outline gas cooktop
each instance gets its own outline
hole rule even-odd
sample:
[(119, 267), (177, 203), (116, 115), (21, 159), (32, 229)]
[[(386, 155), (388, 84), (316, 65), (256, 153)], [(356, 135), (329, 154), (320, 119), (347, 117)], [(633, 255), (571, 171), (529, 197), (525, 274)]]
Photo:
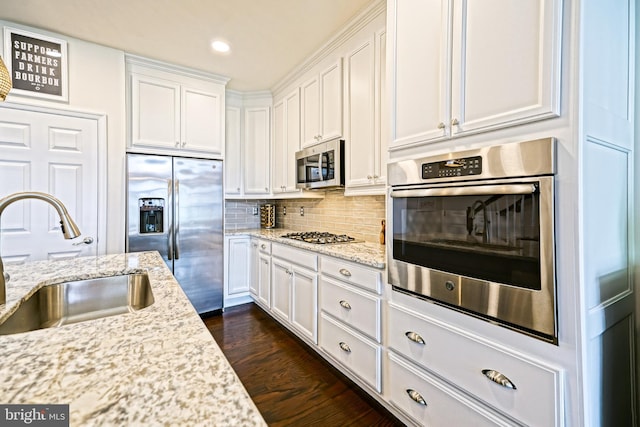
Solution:
[(325, 232), (320, 232), (312, 231), (310, 232), (300, 232), (288, 233), (281, 236), (281, 237), (286, 238), (307, 242), (307, 243), (322, 244), (349, 243), (356, 242), (356, 239), (345, 234), (339, 235), (331, 233)]

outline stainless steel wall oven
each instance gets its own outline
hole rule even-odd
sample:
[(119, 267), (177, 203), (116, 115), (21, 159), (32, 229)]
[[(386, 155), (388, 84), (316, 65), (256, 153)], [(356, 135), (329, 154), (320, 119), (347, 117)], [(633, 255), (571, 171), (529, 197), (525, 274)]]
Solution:
[(389, 164), (391, 241), (391, 249), (388, 253), (389, 280), (395, 290), (434, 301), (553, 343), (557, 343), (554, 218), (555, 139), (548, 139), (506, 144), (412, 160), (401, 161)]

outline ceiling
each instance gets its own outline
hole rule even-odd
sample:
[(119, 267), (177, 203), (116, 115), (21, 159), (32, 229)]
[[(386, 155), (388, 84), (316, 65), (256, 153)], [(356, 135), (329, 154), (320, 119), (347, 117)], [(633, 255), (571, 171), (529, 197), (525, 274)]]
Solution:
[[(269, 90), (308, 56), (316, 51), (360, 11), (368, 6), (374, 0), (55, 0), (0, 0), (0, 19), (18, 23), (107, 46), (135, 54), (230, 77), (228, 88), (240, 91)], [(231, 45), (231, 53), (215, 54), (210, 45), (214, 39), (223, 39)]]

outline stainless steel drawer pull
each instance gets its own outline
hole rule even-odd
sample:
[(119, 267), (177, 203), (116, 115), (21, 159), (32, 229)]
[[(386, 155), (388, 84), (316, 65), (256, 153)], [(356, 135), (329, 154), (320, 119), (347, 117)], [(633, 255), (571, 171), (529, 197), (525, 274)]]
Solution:
[(348, 353), (352, 352), (351, 351), (350, 347), (345, 343), (344, 342), (340, 342), (339, 345), (341, 349), (342, 350)]
[(411, 331), (407, 331), (405, 334), (408, 339), (414, 342), (419, 344), (424, 345), (426, 344), (423, 338), (417, 333)]
[(427, 404), (423, 397), (416, 391), (412, 389), (406, 389), (406, 391), (410, 398), (420, 405), (427, 406)]
[(344, 276), (349, 277), (351, 276), (351, 272), (348, 270), (344, 268), (342, 268), (338, 271)]
[(496, 383), (506, 388), (513, 389), (513, 390), (517, 389), (515, 385), (511, 382), (511, 380), (501, 373), (497, 371), (488, 369), (485, 369), (481, 371), (487, 378)]
[(339, 301), (339, 303), (342, 307), (348, 310), (351, 310), (352, 307), (351, 306), (347, 301), (343, 300)]

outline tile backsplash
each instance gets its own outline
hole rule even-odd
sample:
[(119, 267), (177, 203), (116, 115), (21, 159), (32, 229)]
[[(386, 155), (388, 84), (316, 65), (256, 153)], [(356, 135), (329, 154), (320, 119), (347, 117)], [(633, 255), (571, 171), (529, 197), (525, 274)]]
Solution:
[[(381, 221), (385, 219), (385, 196), (355, 196), (345, 197), (342, 191), (327, 191), (324, 199), (297, 199), (265, 200), (227, 200), (225, 211), (225, 229), (232, 230), (260, 227), (259, 215), (253, 215), (253, 208), (265, 203), (271, 203), (276, 205), (276, 223), (278, 228), (285, 228), (297, 231), (326, 231), (338, 234), (347, 234), (355, 238), (364, 240), (368, 242), (378, 242), (381, 229)], [(302, 207), (304, 211), (304, 215), (299, 214)], [(286, 207), (286, 215), (283, 214)]]

